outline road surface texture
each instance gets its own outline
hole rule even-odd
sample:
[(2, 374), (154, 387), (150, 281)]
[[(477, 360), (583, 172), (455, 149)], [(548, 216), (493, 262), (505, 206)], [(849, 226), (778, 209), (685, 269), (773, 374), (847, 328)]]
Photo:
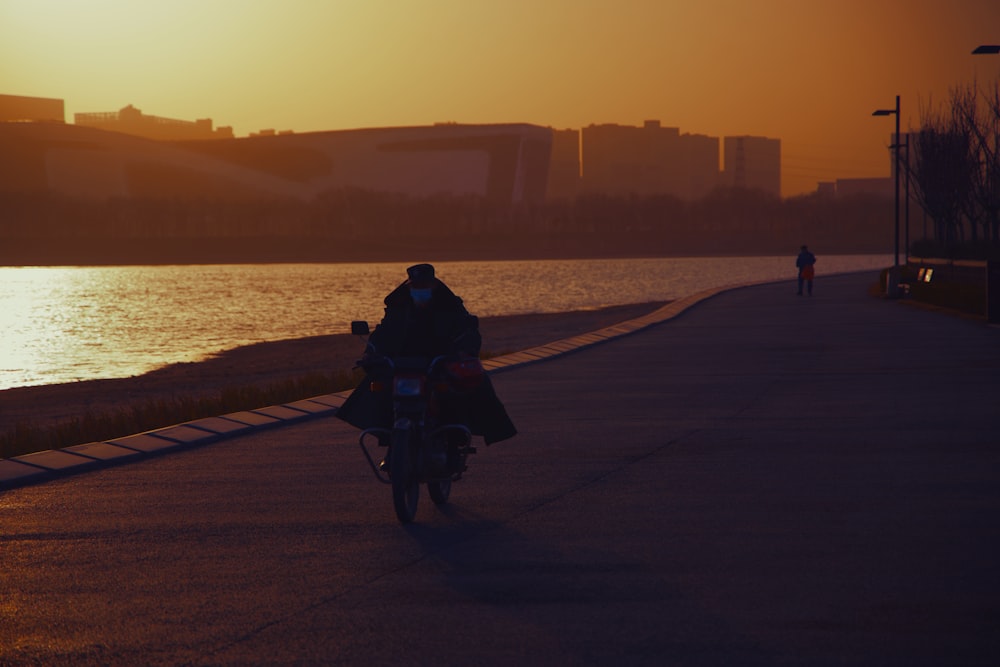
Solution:
[(494, 382), (521, 434), (478, 452), (445, 508), (436, 508), (424, 493), (415, 523), (404, 527), (394, 517), (388, 487), (378, 483), (362, 458), (353, 428), (328, 417), (0, 493), (0, 664), (203, 665), (1000, 665), (1000, 329), (865, 294), (875, 274), (818, 278), (814, 297), (797, 297), (793, 282), (734, 289), (703, 302), (666, 323), (561, 357), (495, 375)]

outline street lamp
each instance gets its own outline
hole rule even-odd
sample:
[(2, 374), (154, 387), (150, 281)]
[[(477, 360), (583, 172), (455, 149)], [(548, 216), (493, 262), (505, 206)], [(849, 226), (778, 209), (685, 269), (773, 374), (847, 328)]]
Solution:
[[(1000, 267), (996, 262), (987, 261), (987, 321), (992, 324), (1000, 323)], [(991, 54), (993, 55), (1000, 54), (1000, 45), (980, 45), (971, 52), (975, 55)]]
[(882, 116), (895, 115), (895, 132), (893, 145), (890, 147), (894, 148), (895, 166), (894, 173), (895, 179), (894, 190), (894, 266), (898, 275), (899, 259), (899, 250), (900, 204), (899, 198), (900, 192), (899, 167), (900, 163), (900, 97), (898, 94), (895, 99), (895, 109), (879, 109), (873, 112), (871, 116)]
[[(905, 200), (904, 227), (905, 231), (904, 236), (904, 264), (909, 265), (910, 227), (910, 202), (911, 196), (910, 192), (911, 172), (910, 134), (909, 130), (904, 145), (906, 149), (905, 168), (906, 179), (905, 184)], [(899, 141), (898, 135), (896, 141)]]

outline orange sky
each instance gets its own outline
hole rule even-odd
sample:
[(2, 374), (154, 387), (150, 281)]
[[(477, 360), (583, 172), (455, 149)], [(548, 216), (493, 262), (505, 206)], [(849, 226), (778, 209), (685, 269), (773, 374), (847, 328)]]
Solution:
[(889, 175), (888, 145), (894, 119), (870, 117), (873, 109), (893, 106), (895, 94), (902, 95), (903, 123), (919, 124), (921, 108), (944, 100), (953, 85), (1000, 79), (1000, 56), (970, 56), (975, 45), (1000, 43), (1000, 0), (219, 0), (0, 0), (0, 93), (63, 98), (69, 122), (80, 111), (114, 111), (130, 103), (149, 114), (189, 120), (208, 117), (242, 135), (265, 128), (306, 131), (427, 124), (444, 121), (468, 123), (525, 122), (560, 128), (580, 128), (595, 122), (637, 125), (650, 118), (688, 132), (718, 136), (748, 134), (782, 139), (784, 196), (815, 190), (817, 180)]

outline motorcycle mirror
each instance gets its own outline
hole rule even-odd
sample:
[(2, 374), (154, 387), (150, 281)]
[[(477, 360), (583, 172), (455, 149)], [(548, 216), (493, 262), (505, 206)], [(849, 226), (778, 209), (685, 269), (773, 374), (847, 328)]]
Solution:
[(367, 321), (351, 321), (351, 333), (354, 335), (365, 336), (369, 335), (369, 326)]

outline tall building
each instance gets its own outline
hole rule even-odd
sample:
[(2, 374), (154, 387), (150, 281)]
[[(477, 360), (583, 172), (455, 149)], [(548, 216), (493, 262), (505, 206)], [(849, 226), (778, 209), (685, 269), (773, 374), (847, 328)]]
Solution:
[(747, 136), (724, 137), (723, 143), (724, 155), (724, 169), (721, 180), (721, 185), (729, 187), (756, 189), (772, 194), (777, 197), (781, 197), (781, 159), (780, 140), (763, 137)]
[(682, 197), (688, 199), (699, 199), (708, 195), (718, 184), (720, 173), (720, 167), (719, 138), (696, 134), (684, 134), (680, 136), (685, 170), (685, 178)]
[(614, 124), (590, 125), (582, 130), (583, 185), (584, 191), (614, 194), (647, 194), (662, 193), (672, 181), (680, 157), (679, 128), (663, 128), (658, 121), (646, 121), (642, 127), (626, 126)]
[(116, 112), (76, 113), (74, 118), (77, 125), (117, 132), (158, 140), (189, 140), (233, 138), (232, 127), (220, 127), (213, 130), (213, 120), (207, 119), (189, 121), (166, 118), (144, 114), (131, 104)]
[(693, 199), (706, 195), (718, 182), (718, 139), (700, 135), (681, 134), (677, 127), (662, 127), (659, 121), (648, 120), (640, 127), (611, 124), (588, 126), (582, 130), (583, 189), (588, 192), (647, 195), (668, 194), (683, 199)]

